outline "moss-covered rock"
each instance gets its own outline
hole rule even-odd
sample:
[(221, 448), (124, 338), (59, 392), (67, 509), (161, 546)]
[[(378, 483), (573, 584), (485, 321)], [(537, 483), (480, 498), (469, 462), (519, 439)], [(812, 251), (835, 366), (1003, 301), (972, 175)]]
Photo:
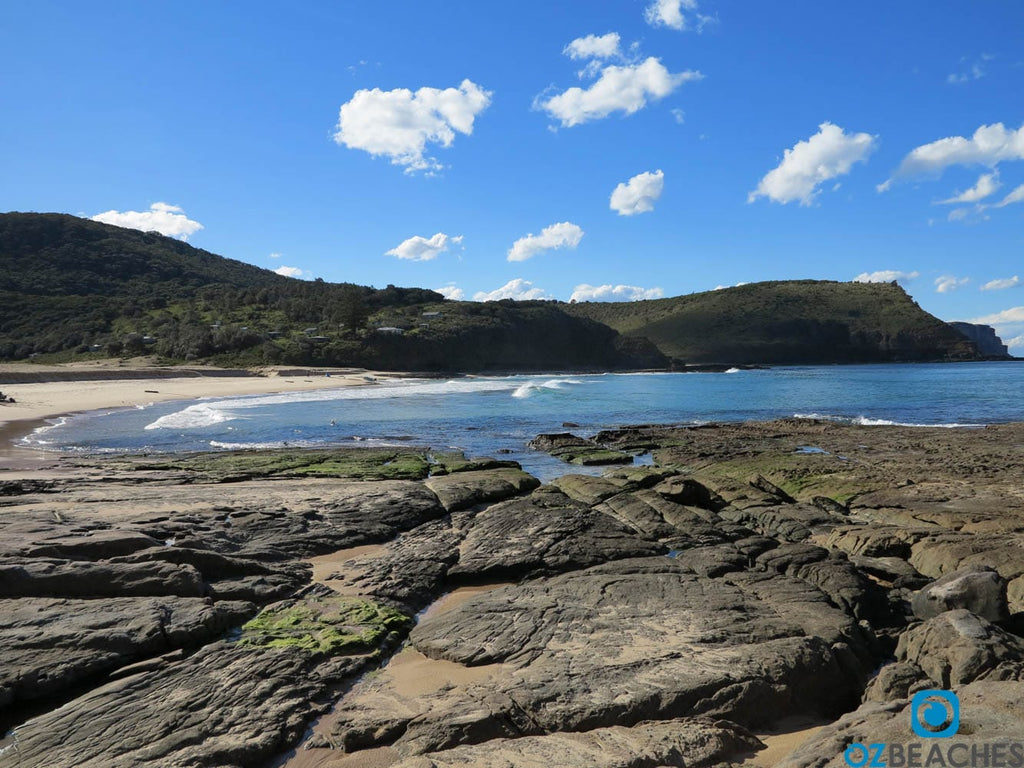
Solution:
[(412, 619), (393, 607), (360, 597), (352, 597), (333, 594), (317, 594), (279, 602), (267, 607), (242, 627), (242, 633), (238, 642), (243, 645), (266, 647), (296, 647), (313, 653), (331, 656), (374, 653), (380, 649), (390, 637), (395, 637), (408, 631), (413, 623)]

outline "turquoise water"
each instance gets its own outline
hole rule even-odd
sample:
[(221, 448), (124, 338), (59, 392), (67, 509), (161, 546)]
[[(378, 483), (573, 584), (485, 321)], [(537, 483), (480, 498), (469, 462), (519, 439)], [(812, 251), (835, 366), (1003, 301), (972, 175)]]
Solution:
[(566, 431), (565, 421), (580, 425), (570, 430), (585, 435), (624, 424), (729, 422), (799, 416), (866, 424), (969, 426), (1024, 420), (1024, 364), (1008, 363), (937, 364), (793, 367), (711, 374), (618, 374), (547, 376), (468, 377), (445, 380), (400, 380), (359, 387), (274, 395), (183, 401), (68, 417), (25, 438), (25, 445), (42, 449), (79, 452), (187, 451), (255, 447), (346, 445), (417, 445), (439, 449), (459, 448), (471, 455), (498, 455), (520, 461), (526, 469), (546, 479), (565, 472), (567, 466), (525, 447), (530, 439), (541, 432)]

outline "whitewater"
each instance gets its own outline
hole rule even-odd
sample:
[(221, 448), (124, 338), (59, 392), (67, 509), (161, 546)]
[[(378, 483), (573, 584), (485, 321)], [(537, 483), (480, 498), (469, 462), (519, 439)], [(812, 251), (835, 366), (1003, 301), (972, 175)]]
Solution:
[(822, 419), (855, 424), (977, 428), (986, 424), (1024, 420), (1024, 367), (1018, 363), (989, 363), (788, 367), (715, 373), (673, 373), (457, 377), (448, 379), (400, 379), (347, 388), (175, 402), (64, 417), (24, 438), (24, 446), (56, 451), (85, 453), (170, 452), (251, 448), (342, 446), (413, 446), (511, 458), (545, 479), (566, 472), (566, 466), (526, 446), (539, 433), (571, 431), (583, 435), (632, 423), (693, 424), (793, 417)]

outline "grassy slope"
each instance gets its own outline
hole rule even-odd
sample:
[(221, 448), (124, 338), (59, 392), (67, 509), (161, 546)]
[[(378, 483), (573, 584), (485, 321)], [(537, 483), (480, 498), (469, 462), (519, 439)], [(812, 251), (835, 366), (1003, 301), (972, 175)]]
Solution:
[(625, 335), (647, 337), (668, 355), (692, 363), (810, 363), (964, 359), (977, 357), (971, 344), (948, 325), (922, 310), (898, 285), (815, 281), (781, 281), (760, 283), (666, 299), (629, 303), (583, 303), (570, 306), (570, 312), (605, 323)]

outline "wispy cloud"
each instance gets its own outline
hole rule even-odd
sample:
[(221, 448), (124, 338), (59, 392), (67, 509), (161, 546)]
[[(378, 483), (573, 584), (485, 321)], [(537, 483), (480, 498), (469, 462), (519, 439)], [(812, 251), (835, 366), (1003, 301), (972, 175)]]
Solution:
[(848, 174), (855, 163), (864, 161), (876, 145), (876, 138), (866, 133), (848, 134), (840, 127), (825, 121), (819, 127), (819, 132), (785, 150), (782, 162), (762, 178), (756, 190), (749, 193), (748, 202), (764, 197), (781, 204), (797, 201), (804, 206), (812, 205), (820, 190), (820, 185), (831, 179)]
[(955, 196), (945, 200), (938, 201), (938, 204), (955, 204), (972, 203), (977, 202), (991, 195), (997, 191), (1001, 185), (998, 178), (998, 171), (981, 175), (975, 185), (962, 193), (957, 193)]
[(397, 246), (385, 252), (385, 255), (392, 256), (405, 260), (418, 261), (427, 261), (435, 259), (438, 255), (448, 250), (449, 245), (462, 243), (463, 236), (450, 236), (444, 233), (438, 232), (429, 238), (414, 236), (405, 240)]
[(470, 135), (473, 131), (475, 118), (490, 104), (492, 94), (466, 78), (458, 88), (441, 89), (424, 87), (414, 92), (408, 89), (381, 90), (376, 88), (357, 91), (350, 100), (341, 106), (334, 141), (340, 145), (365, 151), (374, 156), (384, 156), (410, 173), (419, 171), (434, 172), (443, 167), (436, 159), (426, 154), (428, 145), (450, 148), (457, 134)]
[(952, 275), (944, 275), (935, 279), (936, 291), (939, 293), (950, 293), (962, 287), (970, 282), (970, 278), (958, 278)]
[(524, 261), (546, 251), (564, 248), (575, 249), (585, 233), (578, 225), (568, 222), (560, 222), (544, 228), (539, 235), (529, 234), (517, 240), (508, 251), (507, 260), (513, 262)]
[(1003, 290), (1015, 287), (1020, 284), (1019, 276), (1015, 275), (1009, 278), (995, 279), (990, 281), (981, 286), (979, 290), (984, 291), (990, 291)]
[(113, 225), (144, 231), (155, 231), (167, 236), (185, 240), (196, 232), (204, 228), (202, 224), (187, 217), (181, 207), (162, 202), (156, 202), (151, 205), (148, 211), (121, 211), (111, 210), (92, 216), (92, 220)]
[(660, 169), (653, 172), (646, 172), (636, 175), (625, 182), (617, 184), (610, 197), (610, 208), (623, 216), (630, 216), (646, 212), (653, 211), (655, 202), (661, 197), (664, 184), (664, 174)]

